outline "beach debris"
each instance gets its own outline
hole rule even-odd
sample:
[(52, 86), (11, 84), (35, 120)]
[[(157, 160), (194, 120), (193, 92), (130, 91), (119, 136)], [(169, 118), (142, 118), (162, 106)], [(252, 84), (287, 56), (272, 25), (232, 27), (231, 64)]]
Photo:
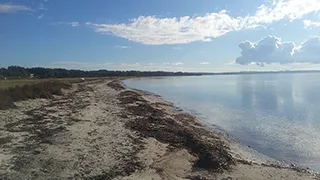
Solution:
[(125, 89), (118, 81), (113, 81), (109, 83), (108, 82), (108, 86), (112, 88), (113, 89), (117, 90), (117, 91)]
[[(122, 91), (119, 95), (120, 104), (124, 106), (130, 114), (129, 115), (137, 117), (137, 118), (130, 121), (126, 124), (129, 128), (139, 132), (141, 136), (154, 138), (161, 142), (170, 144), (174, 148), (185, 148), (189, 150), (194, 154), (197, 154), (198, 160), (194, 165), (195, 167), (218, 171), (228, 169), (234, 162), (232, 157), (228, 152), (228, 148), (222, 141), (215, 137), (210, 137), (211, 133), (209, 132), (205, 133), (203, 128), (198, 128), (191, 126), (184, 125), (185, 122), (193, 123), (199, 126), (199, 123), (191, 116), (176, 116), (173, 118), (169, 118), (163, 110), (155, 108), (138, 93), (133, 91)], [(203, 140), (201, 136), (206, 136), (210, 141)], [(141, 102), (143, 103), (136, 103)]]

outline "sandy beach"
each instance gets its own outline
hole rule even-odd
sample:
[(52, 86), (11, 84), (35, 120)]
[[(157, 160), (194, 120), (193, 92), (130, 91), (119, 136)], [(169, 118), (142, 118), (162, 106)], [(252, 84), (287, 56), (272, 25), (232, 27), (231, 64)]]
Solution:
[(154, 94), (127, 88), (122, 85), (120, 79), (107, 79), (98, 81), (73, 84), (71, 88), (63, 90), (63, 96), (56, 96), (52, 99), (38, 99), (16, 102), (16, 108), (5, 110), (0, 110), (0, 179), (38, 179), (72, 179), (107, 180), (111, 179), (122, 180), (160, 180), (164, 179), (173, 180), (182, 180), (186, 179), (199, 180), (219, 179), (224, 180), (241, 179), (299, 179), (303, 180), (312, 179), (320, 179), (319, 175), (310, 170), (292, 166), (282, 165), (273, 160), (257, 155), (230, 138), (225, 134), (202, 124), (199, 120), (177, 108), (171, 103)]

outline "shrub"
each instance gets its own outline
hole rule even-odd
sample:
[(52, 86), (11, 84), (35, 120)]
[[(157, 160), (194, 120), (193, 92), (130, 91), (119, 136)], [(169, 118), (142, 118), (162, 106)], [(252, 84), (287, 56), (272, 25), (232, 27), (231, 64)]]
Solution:
[(34, 84), (30, 85), (26, 85), (19, 87), (10, 88), (5, 90), (0, 90), (0, 109), (6, 109), (14, 107), (14, 103), (13, 102), (25, 100), (29, 99), (42, 98), (53, 98), (53, 95), (62, 95), (62, 93), (61, 89), (67, 89), (71, 86), (68, 84), (57, 81), (44, 81)]
[(5, 109), (14, 107), (14, 104), (12, 98), (6, 94), (7, 93), (3, 90), (0, 90), (0, 109)]

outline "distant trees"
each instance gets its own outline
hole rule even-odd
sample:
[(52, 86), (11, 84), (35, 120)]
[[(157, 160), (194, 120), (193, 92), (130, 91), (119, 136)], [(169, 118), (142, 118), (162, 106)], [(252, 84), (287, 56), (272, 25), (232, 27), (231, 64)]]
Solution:
[(34, 77), (41, 78), (61, 78), (84, 77), (95, 77), (118, 76), (180, 76), (197, 75), (201, 75), (201, 73), (191, 73), (175, 72), (153, 71), (120, 71), (98, 70), (93, 71), (73, 70), (69, 70), (58, 68), (53, 68), (55, 69), (49, 68), (38, 67), (30, 68), (26, 68), (18, 66), (10, 66), (7, 68), (0, 68), (0, 77), (13, 77), (17, 78), (20, 77), (22, 78), (29, 77), (32, 73)]
[(30, 73), (26, 70), (28, 69), (18, 66), (10, 66), (6, 69), (7, 68), (1, 68), (0, 71), (0, 76), (7, 77), (26, 77), (30, 75)]

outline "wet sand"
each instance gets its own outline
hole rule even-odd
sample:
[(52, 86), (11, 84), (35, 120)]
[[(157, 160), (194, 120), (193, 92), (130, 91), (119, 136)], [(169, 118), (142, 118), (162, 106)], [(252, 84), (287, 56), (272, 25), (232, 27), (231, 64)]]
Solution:
[(119, 80), (103, 80), (105, 81), (88, 82), (73, 84), (71, 89), (64, 90), (62, 96), (55, 96), (53, 100), (41, 99), (29, 100), (16, 103), (17, 108), (0, 111), (0, 179), (119, 179), (130, 179), (134, 180), (143, 179), (191, 179), (195, 180), (206, 179), (316, 179), (318, 175), (308, 170), (295, 167), (285, 167), (265, 158), (261, 158), (246, 150), (238, 143), (229, 138), (224, 133), (216, 131), (202, 124), (194, 117), (185, 113), (160, 97), (151, 93), (125, 88), (121, 84)]

